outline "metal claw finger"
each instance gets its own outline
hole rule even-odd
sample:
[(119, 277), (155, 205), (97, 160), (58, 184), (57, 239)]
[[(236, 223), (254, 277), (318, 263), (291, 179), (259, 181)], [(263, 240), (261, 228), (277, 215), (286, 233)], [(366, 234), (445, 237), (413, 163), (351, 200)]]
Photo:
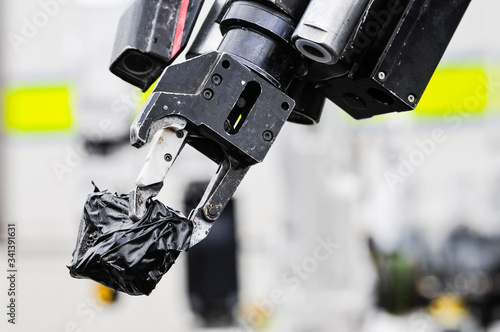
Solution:
[(149, 186), (143, 187), (137, 187), (130, 193), (129, 200), (129, 218), (132, 220), (137, 221), (143, 218), (147, 211), (147, 204), (148, 200), (156, 196), (159, 192), (163, 186), (163, 181)]
[(129, 217), (133, 220), (139, 220), (147, 213), (147, 201), (157, 195), (163, 186), (163, 182), (168, 172), (185, 144), (188, 134), (187, 130), (185, 130), (185, 121), (181, 121), (173, 116), (171, 119), (164, 119), (161, 123), (164, 127), (157, 130), (151, 140), (151, 148), (147, 156), (144, 164), (136, 181), (136, 188), (130, 194), (130, 200)]

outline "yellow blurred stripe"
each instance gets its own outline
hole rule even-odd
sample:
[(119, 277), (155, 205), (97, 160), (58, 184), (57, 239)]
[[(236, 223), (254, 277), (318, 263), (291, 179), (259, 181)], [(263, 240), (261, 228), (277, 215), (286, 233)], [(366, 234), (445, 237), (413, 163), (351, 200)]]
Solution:
[(489, 84), (487, 72), (482, 66), (461, 65), (457, 66), (438, 68), (434, 74), (419, 104), (415, 110), (416, 115), (435, 115), (439, 116), (447, 114), (451, 111), (475, 114), (481, 114), (486, 108), (490, 96), (489, 92)]
[(3, 124), (4, 130), (9, 131), (40, 132), (38, 131), (58, 131), (70, 129), (72, 124), (72, 117), (70, 105), (70, 92), (67, 86), (57, 85), (59, 86), (38, 86), (16, 87), (8, 87), (4, 88), (3, 95), (4, 102), (3, 109)]

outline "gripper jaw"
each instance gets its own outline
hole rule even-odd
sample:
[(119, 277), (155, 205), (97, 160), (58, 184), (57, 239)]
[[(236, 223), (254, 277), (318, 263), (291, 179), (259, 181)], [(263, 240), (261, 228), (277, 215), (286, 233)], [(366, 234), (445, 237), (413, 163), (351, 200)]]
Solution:
[(190, 245), (194, 245), (206, 237), (213, 223), (217, 219), (251, 166), (257, 163), (262, 162), (293, 109), (295, 104), (294, 100), (253, 71), (241, 63), (240, 58), (221, 52), (213, 52), (192, 59), (180, 64), (171, 66), (166, 69), (131, 128), (131, 145), (141, 148), (149, 144), (151, 149), (143, 169), (136, 183), (137, 187), (131, 194), (131, 218), (140, 218), (149, 199), (157, 195), (163, 186), (163, 181), (168, 171), (186, 143), (191, 145), (203, 154), (220, 165), (209, 185), (201, 201), (188, 217), (195, 225)]

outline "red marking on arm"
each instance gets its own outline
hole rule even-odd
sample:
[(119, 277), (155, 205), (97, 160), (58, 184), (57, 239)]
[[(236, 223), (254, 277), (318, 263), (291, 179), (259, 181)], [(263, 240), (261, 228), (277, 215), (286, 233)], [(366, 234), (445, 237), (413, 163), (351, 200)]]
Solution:
[(181, 47), (182, 40), (185, 23), (188, 9), (189, 1), (190, 0), (182, 0), (178, 19), (177, 24), (176, 30), (173, 47), (171, 57), (173, 58), (179, 51)]

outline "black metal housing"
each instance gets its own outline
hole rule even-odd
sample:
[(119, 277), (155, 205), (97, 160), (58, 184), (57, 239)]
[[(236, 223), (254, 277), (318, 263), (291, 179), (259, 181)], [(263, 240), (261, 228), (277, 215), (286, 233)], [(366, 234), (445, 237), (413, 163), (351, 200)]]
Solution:
[(291, 18), (280, 11), (254, 1), (235, 1), (228, 8), (220, 22), (220, 26), (224, 39), (217, 50), (238, 56), (243, 63), (264, 77), (282, 90), (286, 90), (289, 85), (301, 68), (303, 61), (297, 50), (291, 46), (291, 37), (295, 28), (295, 24)]
[(419, 101), (471, 0), (444, 1), (440, 0), (374, 0), (367, 8), (360, 23), (342, 56), (341, 61), (349, 70), (348, 75), (333, 78), (319, 84), (318, 88), (331, 100), (356, 119), (368, 118), (377, 115), (397, 111), (404, 111), (414, 109)]
[[(270, 4), (274, 6), (292, 18), (296, 21), (299, 21), (305, 10), (310, 1), (308, 0), (258, 0), (255, 2), (260, 2)], [(241, 0), (234, 0), (239, 1)]]
[[(144, 145), (147, 141), (154, 122), (166, 116), (181, 116), (187, 120), (190, 136), (200, 136), (220, 147), (229, 155), (246, 165), (252, 165), (262, 161), (294, 108), (296, 102), (253, 71), (240, 63), (237, 58), (224, 53), (212, 52), (192, 59), (177, 65), (169, 66), (160, 79), (131, 131), (131, 141), (136, 148)], [(260, 89), (255, 90), (254, 102), (245, 119), (241, 119), (240, 128), (234, 133), (228, 130), (228, 120), (230, 126), (238, 126), (237, 122), (231, 122), (231, 113), (238, 103), (251, 101), (245, 94), (246, 87), (250, 84), (258, 85)], [(211, 153), (204, 150), (200, 151), (209, 157)], [(203, 146), (196, 143), (195, 148)]]
[(319, 90), (315, 89), (315, 83), (297, 79), (292, 82), (286, 93), (296, 102), (295, 107), (287, 121), (299, 124), (310, 125), (316, 124), (320, 121), (326, 99), (322, 93)]
[(205, 19), (186, 54), (187, 59), (217, 50), (222, 40), (222, 35), (218, 21), (226, 6), (226, 0), (215, 0), (215, 1)]
[(196, 21), (204, 0), (136, 0), (132, 5), (123, 15), (120, 20), (114, 47), (110, 69), (115, 75), (145, 91), (156, 81), (168, 64), (170, 64), (185, 47)]

